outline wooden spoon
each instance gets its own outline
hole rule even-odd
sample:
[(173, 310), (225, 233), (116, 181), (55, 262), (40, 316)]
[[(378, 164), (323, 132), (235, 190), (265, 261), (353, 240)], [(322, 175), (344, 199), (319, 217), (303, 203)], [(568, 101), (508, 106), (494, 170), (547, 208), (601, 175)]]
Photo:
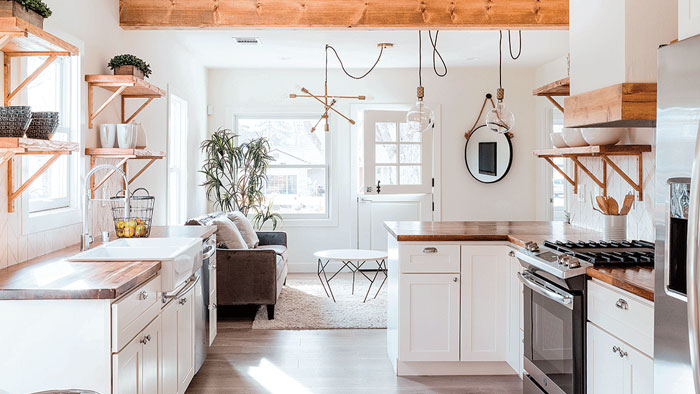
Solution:
[(616, 200), (612, 197), (608, 196), (606, 199), (606, 201), (608, 208), (608, 213), (611, 215), (618, 215), (619, 213), (619, 206)]
[(596, 201), (602, 212), (602, 213), (607, 214), (609, 214), (609, 209), (607, 203), (607, 202), (604, 196), (596, 196)]
[(625, 196), (622, 208), (620, 210), (620, 215), (626, 215), (629, 213), (634, 202), (634, 196), (633, 194), (629, 194)]

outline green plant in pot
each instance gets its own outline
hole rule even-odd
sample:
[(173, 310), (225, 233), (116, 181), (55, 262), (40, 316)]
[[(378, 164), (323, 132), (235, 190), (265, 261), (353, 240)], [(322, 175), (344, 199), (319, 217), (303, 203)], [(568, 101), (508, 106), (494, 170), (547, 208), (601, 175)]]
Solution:
[(40, 28), (43, 28), (43, 20), (51, 16), (53, 11), (41, 0), (6, 0), (4, 1), (0, 1), (0, 17), (17, 17), (30, 23)]
[(122, 55), (118, 55), (113, 57), (108, 64), (109, 68), (114, 71), (114, 75), (133, 75), (142, 78), (146, 78), (150, 76), (152, 72), (150, 65), (141, 59), (131, 54), (124, 54)]
[(219, 129), (201, 144), (202, 151), (206, 154), (206, 158), (201, 173), (205, 175), (205, 182), (201, 185), (206, 188), (206, 195), (208, 200), (213, 202), (216, 209), (227, 211), (239, 210), (245, 215), (253, 214), (253, 223), (257, 229), (261, 229), (266, 222), (270, 222), (274, 230), (282, 219), (280, 214), (273, 212), (271, 204), (265, 200), (264, 189), (267, 179), (267, 171), (274, 158), (270, 153), (269, 141), (263, 137), (256, 138), (248, 142), (237, 144), (236, 139), (237, 135), (228, 129)]

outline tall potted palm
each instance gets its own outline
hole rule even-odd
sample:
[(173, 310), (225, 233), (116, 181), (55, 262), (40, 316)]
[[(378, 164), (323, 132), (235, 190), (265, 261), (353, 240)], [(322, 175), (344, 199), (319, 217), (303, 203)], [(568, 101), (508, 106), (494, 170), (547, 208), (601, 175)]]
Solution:
[(215, 208), (227, 211), (238, 210), (247, 216), (252, 213), (255, 226), (259, 229), (269, 220), (275, 230), (282, 217), (277, 213), (272, 212), (271, 203), (265, 202), (264, 188), (267, 181), (267, 171), (270, 164), (274, 159), (270, 152), (269, 141), (263, 137), (256, 138), (248, 142), (237, 144), (236, 139), (237, 135), (228, 129), (219, 129), (201, 143), (201, 148), (206, 157), (201, 173), (205, 174), (205, 181), (202, 185), (206, 190), (207, 199), (214, 203)]

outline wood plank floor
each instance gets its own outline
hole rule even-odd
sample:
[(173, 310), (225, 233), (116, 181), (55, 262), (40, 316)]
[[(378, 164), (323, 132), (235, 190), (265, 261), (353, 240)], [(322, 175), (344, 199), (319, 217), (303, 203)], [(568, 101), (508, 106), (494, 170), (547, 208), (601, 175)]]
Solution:
[(377, 329), (329, 330), (251, 330), (253, 311), (228, 310), (220, 310), (219, 332), (202, 368), (194, 378), (186, 393), (192, 394), (247, 393), (288, 394), (365, 393), (379, 394), (398, 393), (440, 393), (509, 394), (522, 392), (522, 383), (517, 376), (489, 376), (395, 377), (386, 353), (386, 331)]

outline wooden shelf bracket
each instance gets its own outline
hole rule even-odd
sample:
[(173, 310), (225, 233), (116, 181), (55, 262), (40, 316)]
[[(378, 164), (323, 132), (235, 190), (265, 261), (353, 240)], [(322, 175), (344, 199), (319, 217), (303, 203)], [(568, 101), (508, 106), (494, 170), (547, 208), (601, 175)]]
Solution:
[(50, 54), (40, 67), (39, 67), (13, 90), (11, 88), (11, 56), (5, 53), (4, 58), (4, 84), (5, 92), (4, 105), (8, 107), (21, 91), (22, 91), (33, 81), (47, 68), (57, 59), (58, 55), (54, 54)]
[[(14, 201), (23, 192), (57, 160), (62, 155), (70, 154), (72, 152), (62, 151), (58, 151), (54, 152), (31, 152), (13, 153), (7, 160), (8, 202), (8, 212), (14, 212)], [(16, 191), (13, 191), (14, 187), (14, 176), (13, 172), (14, 164), (14, 155), (45, 155), (50, 154), (49, 159), (33, 174), (23, 183), (19, 187)], [(7, 152), (3, 156), (4, 159)]]
[(608, 155), (600, 154), (604, 164), (608, 165), (626, 181), (637, 193), (639, 201), (643, 201), (643, 158), (642, 153), (637, 153), (637, 176), (638, 182), (634, 182), (620, 167), (616, 165)]
[[(90, 157), (90, 169), (95, 168), (97, 158), (108, 159), (115, 159), (119, 160), (115, 166), (121, 169), (127, 175), (128, 179), (126, 184), (122, 181), (123, 188), (131, 184), (138, 178), (156, 161), (165, 157), (165, 153), (139, 149), (91, 148), (86, 148), (86, 155)], [(95, 192), (116, 172), (113, 170), (107, 173), (101, 180), (96, 181), (94, 175), (90, 178), (90, 185), (92, 197), (94, 198)], [(131, 160), (148, 160), (133, 176), (128, 177), (127, 164)]]
[(603, 175), (602, 180), (597, 178), (576, 156), (568, 156), (574, 163), (576, 167), (580, 169), (597, 185), (601, 188), (604, 196), (607, 196), (607, 168), (604, 163), (603, 170)]
[[(155, 99), (165, 96), (165, 91), (151, 84), (140, 78), (129, 75), (86, 75), (85, 79), (88, 84), (88, 127), (92, 129), (94, 120), (119, 96), (121, 100), (121, 123), (129, 123)], [(94, 103), (94, 98), (93, 91), (94, 87), (100, 87), (113, 93), (98, 109), (93, 111)], [(131, 115), (127, 117), (125, 107), (126, 99), (139, 99), (137, 98), (146, 99)]]
[[(566, 174), (566, 172), (553, 162), (550, 157), (543, 157), (544, 160), (550, 164), (553, 168), (555, 170), (564, 177), (564, 178), (567, 182), (573, 186), (574, 190), (574, 194), (577, 194), (577, 187), (578, 183)], [(575, 168), (575, 173), (577, 172)], [(576, 177), (576, 175), (573, 176)]]

